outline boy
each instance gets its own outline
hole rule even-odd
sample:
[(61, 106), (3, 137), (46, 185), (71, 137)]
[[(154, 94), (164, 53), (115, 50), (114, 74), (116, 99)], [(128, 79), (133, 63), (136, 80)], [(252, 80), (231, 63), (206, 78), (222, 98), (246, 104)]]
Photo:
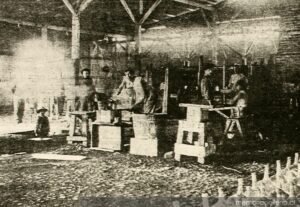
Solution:
[(48, 118), (45, 113), (48, 111), (46, 108), (43, 107), (37, 110), (38, 116), (37, 123), (36, 127), (35, 134), (37, 137), (47, 137), (49, 133), (50, 129), (49, 122)]

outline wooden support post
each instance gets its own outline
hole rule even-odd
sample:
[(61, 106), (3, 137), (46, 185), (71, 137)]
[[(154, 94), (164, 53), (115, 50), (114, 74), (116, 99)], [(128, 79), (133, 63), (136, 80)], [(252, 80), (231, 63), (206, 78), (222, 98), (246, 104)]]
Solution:
[(197, 85), (200, 86), (201, 82), (201, 72), (203, 65), (203, 56), (202, 55), (199, 57), (198, 66), (197, 81)]
[[(224, 61), (223, 65), (222, 80), (222, 88), (225, 89), (226, 87), (226, 62)], [(226, 97), (224, 93), (223, 95), (223, 104), (227, 103), (226, 102)]]
[(256, 187), (257, 181), (257, 177), (255, 172), (253, 173), (251, 173), (252, 187), (252, 189), (256, 189), (257, 185)]
[(71, 56), (73, 63), (74, 72), (75, 84), (77, 84), (79, 79), (79, 75), (80, 59), (80, 20), (78, 15), (72, 15), (72, 41)]
[(244, 183), (242, 178), (239, 178), (238, 181), (237, 195), (239, 195), (243, 194), (243, 189)]
[(294, 160), (294, 165), (297, 165), (299, 161), (299, 153), (295, 153)]
[(43, 41), (47, 42), (48, 38), (48, 30), (47, 26), (43, 26), (45, 27), (42, 27), (41, 32), (41, 36)]
[(135, 36), (135, 41), (136, 45), (135, 46), (137, 55), (138, 54), (142, 53), (141, 52), (141, 34), (142, 36), (141, 31), (141, 24), (137, 24), (136, 26), (135, 33), (136, 31)]
[(165, 81), (164, 94), (163, 98), (162, 113), (168, 113), (168, 100), (169, 96), (168, 98), (169, 94), (168, 96), (169, 92), (169, 70), (170, 69), (166, 68), (165, 73)]
[(264, 175), (263, 180), (268, 180), (269, 178), (269, 164), (266, 164), (264, 170)]
[(143, 2), (144, 4), (143, 0), (139, 0), (139, 14), (142, 15), (143, 14), (144, 6)]
[(138, 24), (136, 25), (135, 36), (135, 43), (136, 55), (135, 59), (136, 57), (136, 66), (139, 71), (141, 71), (141, 55), (140, 57), (142, 49), (141, 48), (141, 28), (142, 28), (140, 24)]
[(286, 169), (289, 170), (290, 170), (291, 164), (291, 157), (287, 157)]
[(276, 160), (276, 176), (280, 176), (281, 174), (281, 164), (280, 160)]

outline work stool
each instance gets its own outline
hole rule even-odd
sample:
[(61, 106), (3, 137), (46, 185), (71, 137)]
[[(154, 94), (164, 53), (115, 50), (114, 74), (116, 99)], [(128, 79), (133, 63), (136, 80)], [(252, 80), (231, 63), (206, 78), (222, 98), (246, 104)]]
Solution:
[(73, 112), (70, 112), (70, 122), (69, 135), (67, 138), (67, 142), (68, 144), (72, 144), (79, 143), (86, 147), (88, 146), (88, 140), (90, 139), (91, 129), (91, 123), (95, 116), (95, 112), (84, 112), (77, 111)]
[(241, 125), (240, 120), (240, 118), (228, 118), (226, 121), (224, 133), (226, 136), (228, 133), (232, 133), (235, 127), (236, 127), (237, 130), (241, 137), (243, 137), (244, 136)]
[(207, 122), (206, 122), (208, 118), (206, 114), (209, 107), (206, 105), (186, 104), (182, 104), (179, 106), (187, 107), (187, 120), (179, 120), (178, 132), (177, 133), (177, 138), (174, 149), (175, 153), (175, 160), (180, 161), (182, 156), (183, 155), (197, 157), (198, 163), (204, 164), (205, 161), (205, 157), (212, 153), (215, 153), (216, 147), (212, 142), (212, 140), (206, 143), (207, 131)]

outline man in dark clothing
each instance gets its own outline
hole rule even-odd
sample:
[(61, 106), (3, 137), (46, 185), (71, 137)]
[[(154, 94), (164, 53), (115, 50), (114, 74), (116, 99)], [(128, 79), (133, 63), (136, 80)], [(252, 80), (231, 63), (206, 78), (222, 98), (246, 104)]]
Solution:
[(211, 79), (212, 70), (210, 69), (206, 69), (204, 73), (204, 76), (202, 80), (201, 81), (201, 92), (202, 98), (203, 98), (205, 103), (211, 104), (211, 102), (213, 99), (213, 93), (214, 89), (212, 80)]
[(81, 71), (82, 75), (82, 77), (79, 81), (79, 86), (77, 91), (78, 95), (79, 101), (76, 106), (76, 110), (85, 111), (91, 111), (93, 107), (92, 106), (94, 105), (94, 101), (95, 89), (92, 78), (90, 76), (90, 69), (86, 68)]

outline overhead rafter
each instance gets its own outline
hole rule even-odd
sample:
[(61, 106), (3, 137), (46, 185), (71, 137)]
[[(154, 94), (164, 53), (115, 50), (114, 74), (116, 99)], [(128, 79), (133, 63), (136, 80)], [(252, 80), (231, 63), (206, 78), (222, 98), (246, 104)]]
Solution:
[(192, 6), (199, 8), (200, 8), (211, 11), (215, 9), (211, 6), (209, 6), (205, 4), (200, 3), (190, 0), (174, 0), (172, 1), (187, 5)]
[(77, 14), (74, 9), (72, 5), (69, 1), (70, 0), (62, 0), (66, 6), (73, 15), (77, 15)]
[(200, 8), (195, 8), (197, 9), (191, 10), (189, 8), (189, 10), (181, 12), (175, 15), (170, 16), (172, 15), (170, 15), (166, 17), (159, 20), (157, 19), (152, 19), (152, 22), (146, 22), (145, 25), (149, 25), (157, 23), (162, 21), (169, 20), (175, 18), (191, 13), (193, 13), (200, 10)]
[(148, 18), (152, 13), (159, 5), (162, 1), (163, 0), (156, 0), (154, 3), (148, 10), (144, 15), (139, 22), (139, 24), (143, 24)]
[(84, 11), (90, 4), (93, 0), (84, 0), (80, 5), (78, 13), (79, 12), (80, 13)]
[[(44, 28), (42, 27), (47, 27), (47, 29), (58, 31), (69, 32), (73, 31), (72, 30), (71, 28), (59, 26), (49, 25), (38, 24), (33, 22), (24, 21), (20, 21), (7, 18), (4, 18), (0, 17), (0, 22), (5, 22), (5, 23), (21, 25), (33, 27)], [(95, 36), (99, 35), (103, 35), (105, 33), (101, 32), (90, 31), (84, 30), (80, 30), (81, 35), (82, 34), (95, 35)]]
[(124, 0), (120, 0), (121, 3), (129, 16), (134, 23), (137, 24), (137, 22), (133, 14), (126, 1)]

